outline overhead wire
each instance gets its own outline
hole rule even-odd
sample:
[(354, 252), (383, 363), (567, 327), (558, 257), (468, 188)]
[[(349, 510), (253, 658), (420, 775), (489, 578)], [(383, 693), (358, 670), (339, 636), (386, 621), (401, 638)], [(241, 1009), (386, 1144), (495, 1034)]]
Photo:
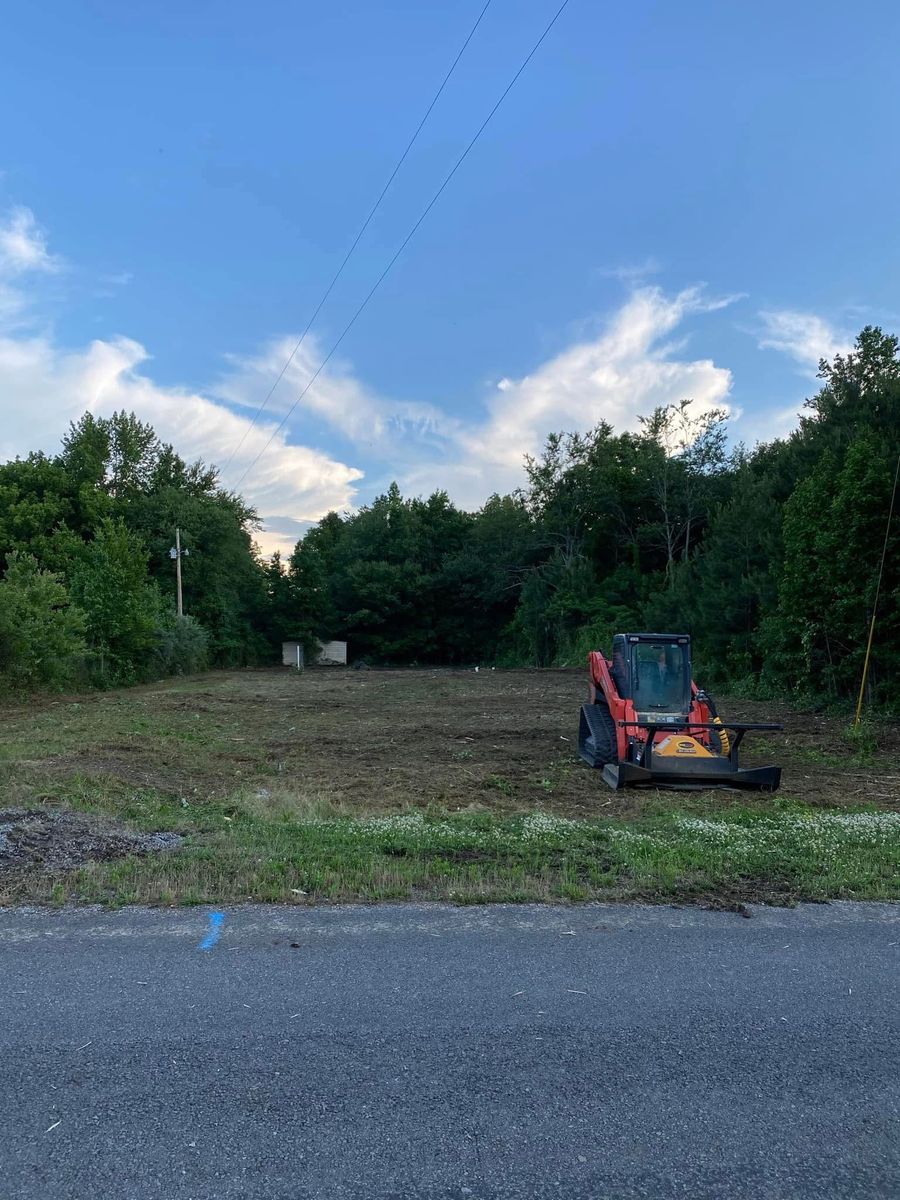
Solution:
[(244, 471), (235, 485), (235, 491), (239, 488), (285, 425), (318, 378), (401, 255), (477, 142), (487, 126), (552, 29), (570, 1), (563, 1), (503, 91), (474, 135), (460, 155), (406, 236), (309, 380), (262, 448)]
[(242, 447), (246, 438), (260, 417), (291, 364), (318, 316), (342, 275), (344, 270), (412, 149), (491, 4), (493, 0), (486, 0), (467, 36), (452, 62), (411, 137), (378, 196), (356, 234), (350, 246), (299, 337), (266, 395), (221, 470), (226, 470)]

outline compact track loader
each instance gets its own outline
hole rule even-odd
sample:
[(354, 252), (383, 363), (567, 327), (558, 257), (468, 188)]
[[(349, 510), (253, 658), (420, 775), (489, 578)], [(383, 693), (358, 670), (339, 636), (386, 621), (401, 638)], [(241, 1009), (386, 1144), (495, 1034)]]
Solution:
[(699, 789), (719, 786), (774, 791), (780, 784), (781, 768), (776, 766), (740, 768), (738, 750), (747, 731), (780, 730), (781, 724), (722, 721), (712, 698), (692, 681), (690, 636), (682, 634), (615, 634), (610, 661), (599, 650), (589, 653), (590, 702), (581, 707), (578, 741), (579, 755), (592, 767), (602, 769), (604, 781), (615, 790), (632, 784)]

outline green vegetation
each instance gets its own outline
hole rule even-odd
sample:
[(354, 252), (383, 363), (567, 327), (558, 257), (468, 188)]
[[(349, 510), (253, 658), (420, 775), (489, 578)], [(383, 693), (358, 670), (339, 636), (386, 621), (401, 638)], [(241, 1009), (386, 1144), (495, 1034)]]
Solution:
[[(636, 433), (616, 433), (604, 422), (586, 434), (552, 434), (541, 458), (527, 461), (528, 486), (516, 496), (494, 497), (476, 514), (460, 513), (441, 492), (425, 500), (403, 500), (396, 486), (361, 512), (342, 518), (332, 513), (300, 541), (285, 574), (283, 623), (349, 640), (355, 652), (379, 661), (532, 663), (541, 666), (582, 662), (589, 648), (609, 647), (612, 632), (630, 628), (690, 631), (703, 681), (760, 694), (788, 694), (841, 703), (853, 697), (858, 686), (900, 443), (900, 365), (897, 339), (867, 327), (851, 353), (821, 365), (822, 389), (808, 401), (798, 429), (784, 440), (728, 452), (724, 413), (693, 414), (688, 401), (652, 413)], [(870, 700), (881, 709), (896, 711), (900, 661), (900, 520), (895, 520), (888, 549), (870, 683)]]
[[(251, 544), (256, 516), (239, 498), (218, 488), (215, 470), (187, 464), (135, 417), (121, 412), (108, 420), (87, 414), (70, 428), (57, 457), (36, 453), (0, 466), (0, 686), (13, 690), (53, 689), (72, 685), (129, 683), (162, 675), (195, 671), (207, 665), (238, 665), (270, 657), (265, 572)], [(191, 618), (176, 619), (170, 549), (178, 525), (183, 526), (192, 569), (185, 572), (185, 606)]]
[[(353, 514), (329, 513), (301, 539), (288, 561), (263, 562), (254, 550), (255, 512), (219, 486), (215, 469), (185, 462), (134, 416), (84, 417), (66, 435), (60, 455), (35, 454), (0, 466), (0, 686), (15, 690), (126, 683), (203, 668), (273, 662), (282, 637), (348, 639), (351, 657), (396, 664), (463, 663), (555, 665), (582, 661), (588, 648), (608, 646), (612, 632), (630, 627), (686, 630), (694, 636), (698, 673), (706, 683), (760, 695), (787, 694), (846, 704), (858, 685), (900, 442), (900, 362), (897, 339), (867, 326), (852, 352), (821, 364), (821, 386), (792, 435), (755, 448), (730, 449), (723, 412), (696, 413), (688, 400), (651, 413), (637, 432), (619, 433), (603, 422), (588, 433), (552, 433), (541, 456), (527, 461), (527, 486), (514, 496), (493, 496), (477, 513), (460, 512), (442, 491), (425, 498), (404, 498), (397, 486)], [(900, 520), (895, 520), (887, 554), (868, 699), (875, 711), (896, 710), (900, 667)], [(185, 571), (185, 620), (174, 616), (171, 547), (177, 525), (191, 556)]]
[[(614, 899), (732, 903), (756, 900), (776, 903), (833, 898), (897, 899), (900, 895), (900, 814), (879, 812), (834, 813), (794, 806), (768, 814), (735, 808), (712, 819), (675, 811), (639, 822), (570, 820), (539, 811), (504, 818), (491, 813), (465, 814), (412, 810), (394, 815), (362, 819), (332, 814), (323, 802), (320, 816), (298, 816), (295, 804), (279, 812), (237, 806), (234, 816), (206, 813), (206, 832), (190, 836), (187, 845), (175, 853), (89, 864), (63, 877), (34, 876), (19, 885), (19, 895), (53, 901), (71, 898), (102, 903), (216, 903), (245, 900), (300, 902), (363, 900), (441, 899), (455, 902)], [(153, 822), (185, 831), (189, 820), (161, 804)], [(135, 803), (146, 824), (148, 796)]]
[(0, 582), (0, 669), (7, 683), (22, 690), (29, 690), (61, 684), (68, 678), (72, 663), (84, 650), (84, 615), (70, 607), (65, 587), (59, 575), (40, 568), (35, 557), (14, 551), (8, 557), (6, 574)]
[[(728, 792), (666, 793), (650, 790), (612, 793), (577, 758), (571, 738), (584, 681), (581, 672), (475, 671), (288, 672), (236, 671), (4, 708), (0, 757), (1, 806), (51, 818), (62, 809), (81, 816), (87, 832), (178, 833), (186, 840), (176, 850), (110, 859), (90, 847), (82, 854), (69, 824), (62, 835), (72, 869), (44, 869), (45, 846), (31, 835), (32, 862), (14, 869), (0, 856), (0, 903), (26, 900), (171, 903), (404, 899), (493, 900), (621, 898), (725, 904), (837, 897), (900, 899), (900, 777), (896, 773), (898, 727), (889, 721), (867, 727), (858, 747), (844, 737), (842, 719), (780, 712), (794, 732), (769, 735), (760, 752), (786, 767), (785, 791), (774, 796)], [(737, 714), (752, 719), (764, 715), (750, 706)]]

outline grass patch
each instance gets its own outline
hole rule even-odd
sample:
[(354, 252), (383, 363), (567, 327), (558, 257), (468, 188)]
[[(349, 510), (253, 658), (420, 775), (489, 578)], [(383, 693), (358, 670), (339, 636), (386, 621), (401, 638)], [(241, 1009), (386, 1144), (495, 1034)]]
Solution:
[[(276, 796), (258, 797), (234, 815), (210, 811), (207, 832), (196, 832), (179, 851), (87, 866), (55, 877), (32, 875), (7, 880), (7, 899), (76, 900), (106, 903), (215, 903), (242, 901), (318, 902), (432, 899), (458, 902), (613, 899), (664, 901), (711, 901), (733, 905), (749, 901), (787, 902), (833, 898), (897, 899), (900, 895), (900, 814), (878, 812), (826, 812), (791, 805), (765, 815), (753, 809), (733, 809), (715, 819), (677, 812), (636, 822), (572, 820), (541, 812), (503, 818), (489, 812), (453, 814), (415, 810), (389, 816), (358, 819), (335, 812), (323, 798), (312, 797), (288, 810)], [(185, 828), (178, 812), (169, 812), (170, 828)]]

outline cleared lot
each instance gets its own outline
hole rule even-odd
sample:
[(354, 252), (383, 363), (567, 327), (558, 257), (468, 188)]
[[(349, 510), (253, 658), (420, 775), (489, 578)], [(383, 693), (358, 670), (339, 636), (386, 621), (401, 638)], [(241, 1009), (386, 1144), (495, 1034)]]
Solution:
[[(280, 900), (449, 897), (454, 899), (619, 896), (742, 899), (842, 895), (888, 898), (898, 894), (896, 812), (900, 807), (900, 733), (896, 724), (883, 723), (863, 740), (849, 738), (844, 720), (742, 701), (721, 701), (726, 717), (784, 720), (785, 732), (747, 740), (749, 760), (780, 762), (786, 768), (782, 792), (773, 797), (733, 793), (609, 792), (575, 755), (576, 715), (586, 688), (582, 671), (320, 671), (297, 675), (284, 671), (231, 672), (103, 694), (62, 698), (1, 710), (0, 770), (7, 820), (7, 845), (22, 845), (24, 821), (31, 850), (29, 863), (8, 856), (0, 878), (5, 898), (200, 901), (234, 898)], [(85, 864), (70, 827), (74, 869), (56, 869), (51, 851), (58, 821), (42, 819), (61, 807), (87, 814)], [(123, 832), (181, 834), (184, 842), (157, 853), (125, 854), (115, 838)]]

